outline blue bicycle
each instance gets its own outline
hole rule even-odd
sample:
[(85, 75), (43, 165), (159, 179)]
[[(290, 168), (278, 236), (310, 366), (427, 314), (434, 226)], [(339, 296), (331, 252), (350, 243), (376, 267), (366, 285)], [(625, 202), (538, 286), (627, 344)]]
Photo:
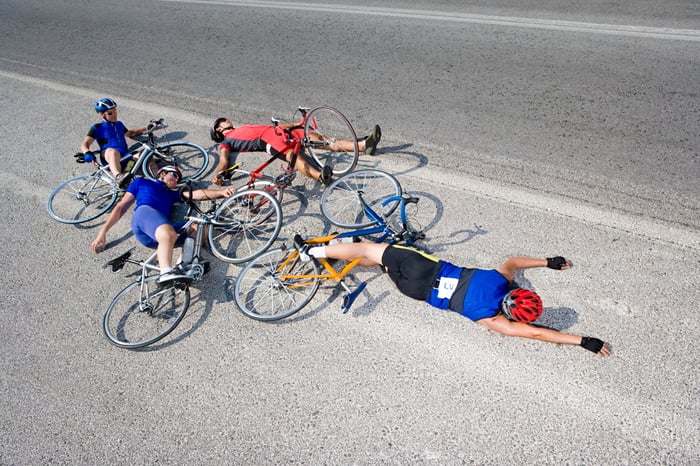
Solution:
[[(285, 246), (265, 253), (252, 260), (239, 274), (234, 290), (234, 298), (239, 308), (246, 316), (263, 321), (272, 321), (285, 318), (299, 311), (312, 300), (322, 281), (335, 281), (345, 289), (341, 308), (344, 314), (348, 311), (357, 297), (365, 287), (366, 282), (362, 282), (353, 291), (344, 281), (345, 276), (359, 263), (360, 259), (350, 261), (339, 270), (334, 267), (334, 261), (322, 258), (304, 262), (295, 248)], [(324, 244), (345, 238), (371, 237), (375, 242), (402, 243), (412, 245), (425, 238), (424, 233), (412, 227), (406, 212), (406, 206), (418, 204), (418, 198), (403, 195), (397, 180), (387, 173), (375, 170), (364, 170), (351, 173), (335, 181), (326, 191), (322, 199), (322, 212), (333, 224), (354, 225), (356, 230), (304, 239), (308, 245)], [(334, 200), (337, 196), (344, 199), (333, 212), (337, 214), (330, 218), (328, 209), (324, 210), (324, 200), (329, 207), (329, 199)], [(392, 224), (388, 216), (398, 208), (400, 213), (398, 226)], [(378, 184), (373, 181), (383, 182), (383, 189), (378, 189)], [(328, 195), (333, 189), (338, 189), (334, 195)]]

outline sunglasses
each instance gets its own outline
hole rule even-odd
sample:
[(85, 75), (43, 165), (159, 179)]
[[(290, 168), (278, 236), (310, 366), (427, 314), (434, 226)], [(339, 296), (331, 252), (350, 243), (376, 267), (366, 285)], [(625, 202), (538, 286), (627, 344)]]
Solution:
[(162, 173), (170, 174), (174, 176), (178, 182), (180, 181), (180, 177), (178, 176), (177, 172), (176, 172), (172, 170), (163, 170)]

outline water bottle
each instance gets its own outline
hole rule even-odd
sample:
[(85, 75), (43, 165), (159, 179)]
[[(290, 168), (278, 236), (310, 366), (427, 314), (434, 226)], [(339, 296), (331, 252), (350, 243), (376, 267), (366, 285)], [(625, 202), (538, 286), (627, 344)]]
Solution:
[(185, 240), (183, 245), (182, 252), (182, 261), (183, 265), (187, 265), (192, 261), (194, 249), (194, 239), (188, 236)]

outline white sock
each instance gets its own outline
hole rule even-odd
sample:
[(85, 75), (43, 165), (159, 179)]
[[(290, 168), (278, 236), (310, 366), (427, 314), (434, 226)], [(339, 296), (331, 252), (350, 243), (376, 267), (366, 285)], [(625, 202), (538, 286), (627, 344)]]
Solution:
[(307, 252), (308, 255), (317, 258), (326, 258), (326, 247), (325, 245), (323, 246), (317, 246), (309, 248)]
[(345, 237), (341, 238), (335, 238), (331, 240), (328, 244), (331, 245), (335, 244), (348, 243), (352, 243), (356, 242), (355, 237)]
[(164, 268), (166, 269), (161, 268), (160, 273), (161, 275), (164, 274), (171, 272), (174, 270), (172, 267), (168, 267), (170, 268)]

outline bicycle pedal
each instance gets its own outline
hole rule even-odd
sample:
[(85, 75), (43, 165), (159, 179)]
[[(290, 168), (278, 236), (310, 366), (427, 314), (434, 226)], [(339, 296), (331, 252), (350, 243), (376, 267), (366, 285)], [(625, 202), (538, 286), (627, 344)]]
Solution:
[(235, 164), (223, 171), (219, 173), (220, 177), (225, 180), (229, 180), (233, 178), (234, 174), (240, 167), (240, 163), (235, 163)]

